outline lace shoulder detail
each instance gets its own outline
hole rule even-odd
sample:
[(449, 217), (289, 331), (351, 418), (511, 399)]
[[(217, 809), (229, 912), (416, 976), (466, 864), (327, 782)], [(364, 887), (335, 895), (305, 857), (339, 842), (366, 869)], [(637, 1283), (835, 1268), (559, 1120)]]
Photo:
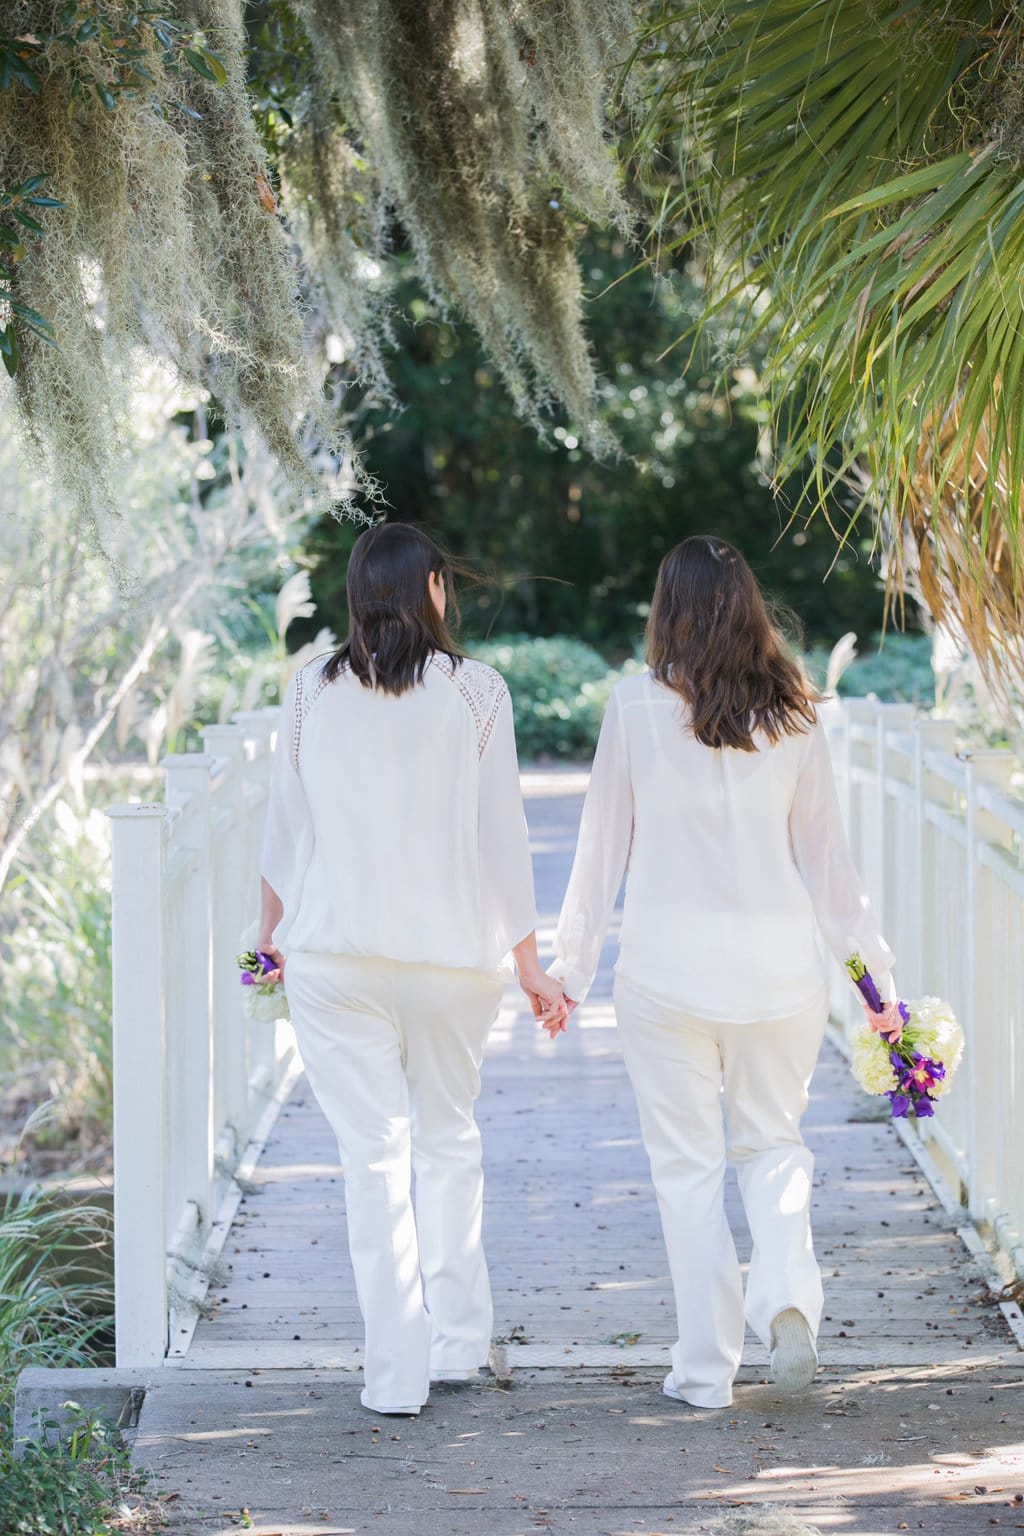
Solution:
[(294, 681), (295, 685), (294, 714), (292, 727), (291, 760), (295, 771), (299, 772), (299, 755), (302, 727), (313, 705), (329, 683), (323, 672), (326, 663), (316, 660), (296, 670)]
[(432, 664), (439, 668), (465, 699), (472, 713), (477, 730), (478, 752), (481, 758), (488, 743), (503, 702), (509, 692), (504, 679), (496, 670), (480, 662), (467, 659), (456, 665), (446, 655), (438, 654), (432, 658)]

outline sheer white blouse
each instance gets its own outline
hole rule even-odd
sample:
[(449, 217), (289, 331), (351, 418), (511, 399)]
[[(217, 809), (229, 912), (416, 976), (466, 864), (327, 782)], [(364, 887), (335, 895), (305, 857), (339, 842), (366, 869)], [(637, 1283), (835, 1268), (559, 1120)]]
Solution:
[(502, 677), (492, 669), (469, 659), (456, 666), (439, 652), (430, 659), (422, 683), (398, 697), (364, 687), (350, 672), (326, 683), (321, 660), (298, 670), (287, 691), (280, 718), (260, 871), (283, 902), (284, 916), (274, 937), (281, 950), (377, 957), (455, 968), (498, 970), (510, 949), (532, 932), (536, 922), (531, 858), (520, 787), (510, 695)]
[(745, 1022), (786, 1017), (814, 1001), (827, 981), (816, 939), (816, 924), (840, 961), (859, 949), (884, 997), (891, 995), (892, 953), (881, 936), (847, 846), (823, 726), (761, 746), (756, 752), (706, 748), (688, 730), (686, 708), (680, 697), (646, 672), (620, 682), (611, 697), (600, 734), (582, 818), (576, 856), (556, 935), (556, 963), (549, 968), (571, 998), (582, 1001), (592, 982), (621, 882), (628, 868), (617, 970), (648, 993), (701, 1017)]

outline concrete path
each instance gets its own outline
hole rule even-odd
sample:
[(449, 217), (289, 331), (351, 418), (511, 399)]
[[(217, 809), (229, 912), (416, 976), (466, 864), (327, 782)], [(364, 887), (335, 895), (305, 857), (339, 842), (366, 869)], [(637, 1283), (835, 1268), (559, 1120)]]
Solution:
[[(674, 1332), (666, 1264), (632, 1098), (618, 1051), (609, 1003), (611, 946), (594, 999), (554, 1045), (509, 996), (492, 1038), (479, 1110), (487, 1161), (486, 1242), (495, 1294), (496, 1331), (512, 1368), (512, 1382), (436, 1390), (419, 1421), (371, 1420), (357, 1404), (360, 1324), (344, 1246), (344, 1190), (333, 1141), (303, 1081), (281, 1115), (228, 1241), (224, 1268), (186, 1355), (149, 1389), (136, 1442), (136, 1457), (157, 1472), (175, 1532), (381, 1533), (386, 1536), (513, 1536), (538, 1529), (598, 1536), (629, 1531), (727, 1531), (770, 1506), (851, 1536), (903, 1529), (966, 1533), (995, 1523), (1024, 1529), (1024, 1358), (985, 1285), (904, 1146), (856, 1088), (834, 1048), (824, 1052), (806, 1125), (818, 1164), (815, 1228), (827, 1293), (820, 1381), (798, 1402), (780, 1400), (764, 1381), (764, 1351), (750, 1339), (733, 1409), (703, 1413), (666, 1401), (659, 1390)], [(569, 775), (527, 778), (542, 927), (552, 925), (574, 845), (582, 782)], [(734, 1187), (729, 1206), (742, 1258), (749, 1247)]]

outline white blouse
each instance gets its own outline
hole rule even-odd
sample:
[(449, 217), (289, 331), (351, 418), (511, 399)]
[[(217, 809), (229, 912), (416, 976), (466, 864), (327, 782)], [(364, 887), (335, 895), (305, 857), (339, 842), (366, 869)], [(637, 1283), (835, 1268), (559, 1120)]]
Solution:
[(281, 900), (285, 912), (274, 938), (282, 951), (367, 956), (456, 968), (496, 971), (510, 950), (533, 931), (536, 922), (531, 859), (518, 771), (511, 702), (504, 680), (492, 669), (469, 659), (457, 665), (435, 652), (420, 684), (398, 697), (365, 687), (348, 671), (327, 683), (320, 660), (298, 670), (287, 691), (280, 718), (260, 871)]
[(832, 952), (841, 960), (858, 949), (885, 997), (891, 994), (892, 954), (879, 932), (846, 842), (823, 726), (772, 743), (764, 736), (756, 752), (704, 747), (688, 729), (686, 707), (680, 696), (645, 673), (621, 681), (611, 696), (600, 734), (581, 823), (577, 852), (556, 935), (556, 961), (549, 972), (563, 982), (567, 996), (582, 1001), (592, 982), (623, 875), (628, 870), (617, 970), (648, 993), (703, 1018), (749, 1021), (787, 1017), (813, 1001), (827, 982), (816, 939), (815, 918)]

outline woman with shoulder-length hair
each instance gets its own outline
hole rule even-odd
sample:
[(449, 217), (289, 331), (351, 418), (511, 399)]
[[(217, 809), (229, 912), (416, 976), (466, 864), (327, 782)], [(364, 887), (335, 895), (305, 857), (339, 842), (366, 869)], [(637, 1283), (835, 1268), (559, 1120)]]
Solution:
[(857, 948), (883, 987), (893, 958), (879, 934), (844, 836), (816, 694), (775, 628), (750, 567), (737, 550), (715, 537), (694, 537), (670, 551), (661, 564), (648, 624), (648, 671), (621, 682), (611, 696), (597, 748), (571, 879), (557, 930), (555, 975), (569, 999), (582, 1000), (592, 981), (620, 884), (628, 868), (614, 1000), (625, 1059), (634, 1087), (662, 1220), (679, 1322), (664, 1393), (699, 1407), (729, 1406), (744, 1339), (744, 1294), (723, 1198), (727, 1158), (735, 1163), (753, 1246), (745, 1299), (745, 1319), (771, 1352), (773, 1379), (782, 1390), (799, 1390), (813, 1379), (823, 1294), (808, 1221), (813, 1158), (801, 1140), (800, 1123), (827, 1016), (826, 980), (816, 941), (815, 918), (839, 958)]
[(460, 655), (445, 619), (452, 594), (452, 563), (424, 533), (409, 525), (380, 524), (360, 535), (346, 572), (350, 633), (337, 653), (298, 670), (286, 693), (278, 737), (262, 860), (263, 897), (259, 947), (279, 963), (308, 1080), (339, 1142), (345, 1180), (349, 1246), (365, 1332), (363, 1405), (377, 1413), (417, 1414), (433, 1380), (469, 1380), (488, 1359), (492, 1320), (491, 1294), (481, 1242), (482, 1184), (480, 1136), (472, 1114), (485, 1042), (500, 1003), (505, 955), (514, 952), (520, 982), (540, 1020), (549, 1023), (565, 1011), (561, 991), (538, 967), (531, 858), (520, 790), (510, 697), (499, 673)]

